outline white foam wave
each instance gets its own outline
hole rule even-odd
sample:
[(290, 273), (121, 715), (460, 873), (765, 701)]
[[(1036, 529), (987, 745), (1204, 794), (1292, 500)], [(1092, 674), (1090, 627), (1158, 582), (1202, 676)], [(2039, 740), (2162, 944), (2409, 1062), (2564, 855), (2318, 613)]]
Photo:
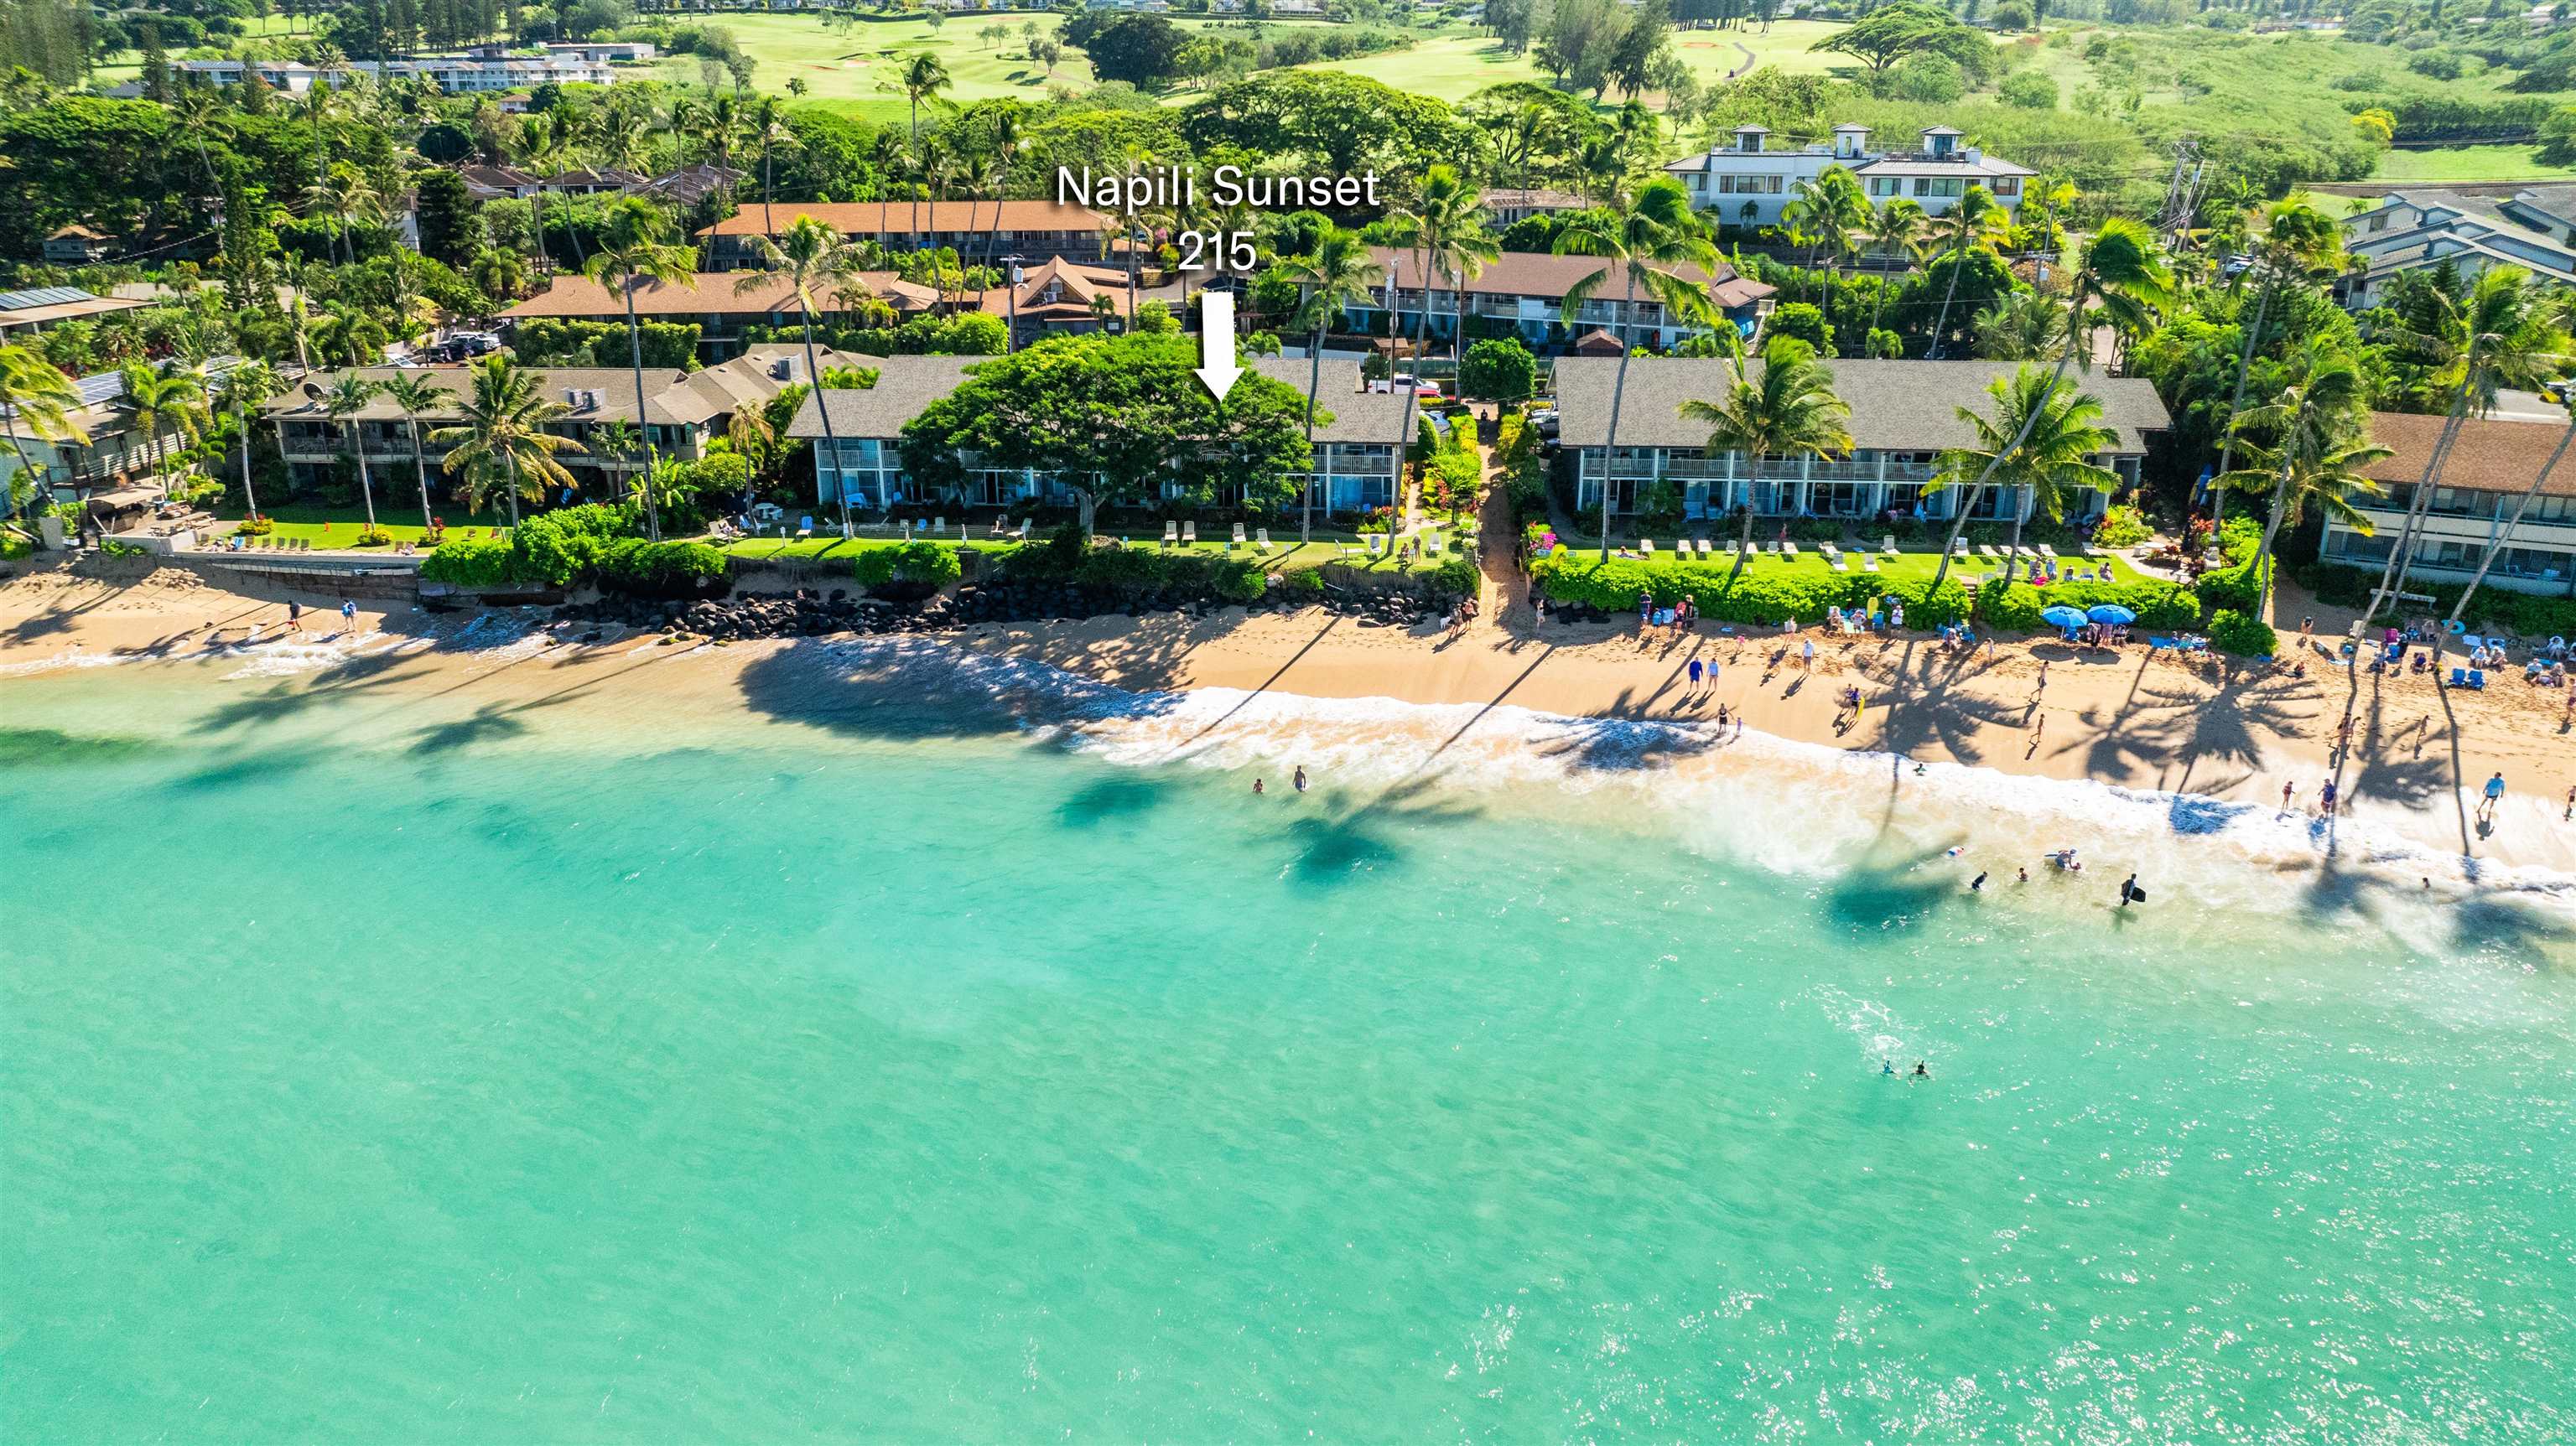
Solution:
[(2466, 891), (2517, 893), (2576, 917), (2576, 876), (2543, 867), (2464, 859), (2382, 817), (2348, 816), (2330, 823), (2253, 803), (2086, 780), (2065, 780), (1825, 746), (1697, 722), (1570, 717), (1506, 705), (1420, 704), (1385, 698), (1331, 699), (1224, 688), (1134, 693), (1029, 661), (983, 654), (932, 639), (862, 639), (829, 645), (845, 656), (1015, 707), (1028, 725), (1120, 765), (1258, 771), (1278, 781), (1301, 765), (1320, 788), (1377, 789), (1418, 782), (1518, 796), (1586, 796), (1581, 818), (1614, 824), (1629, 815), (1698, 846), (1786, 875), (1834, 879), (1866, 859), (1918, 868), (1941, 860), (1964, 881), (1982, 867), (2004, 881), (2023, 868), (2044, 876), (2050, 852), (2075, 847), (2107, 893), (2130, 868), (2166, 900), (2189, 899), (2195, 908), (2281, 909), (2284, 883), (2308, 893), (2302, 906), (2338, 910), (2352, 887), (2414, 892), (2432, 878), (2435, 902), (2453, 902)]

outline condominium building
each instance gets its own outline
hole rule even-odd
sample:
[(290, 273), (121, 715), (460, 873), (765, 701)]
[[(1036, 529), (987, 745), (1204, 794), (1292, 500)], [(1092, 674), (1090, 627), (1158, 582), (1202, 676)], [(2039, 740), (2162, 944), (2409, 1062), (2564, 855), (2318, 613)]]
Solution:
[[(853, 510), (881, 510), (898, 504), (944, 502), (964, 506), (1005, 506), (1028, 497), (1068, 506), (1073, 499), (1060, 476), (1019, 469), (982, 467), (968, 457), (968, 480), (963, 487), (932, 487), (907, 473), (899, 451), (903, 427), (960, 385), (979, 357), (903, 356), (883, 360), (873, 389), (827, 389), (810, 395), (788, 428), (788, 436), (814, 440), (817, 505), (836, 508), (845, 496)], [(1297, 476), (1322, 510), (1346, 512), (1391, 505), (1396, 497), (1407, 407), (1405, 396), (1363, 391), (1356, 363), (1326, 363), (1315, 396), (1320, 416), (1309, 470)], [(1301, 359), (1259, 358), (1250, 369), (1307, 395), (1309, 364)], [(830, 407), (830, 440), (826, 442), (822, 407)]]
[[(572, 55), (549, 55), (542, 57), (435, 57), (388, 61), (343, 61), (329, 70), (333, 76), (362, 75), (378, 79), (413, 77), (428, 78), (445, 94), (473, 94), (530, 88), (538, 85), (576, 83), (611, 84), (617, 77), (609, 62)], [(200, 77), (217, 86), (239, 84), (246, 69), (255, 71), (270, 85), (291, 94), (304, 94), (325, 71), (300, 62), (216, 59), (174, 61), (172, 69)]]
[(1854, 173), (1874, 208), (1900, 196), (1914, 200), (1930, 215), (1945, 214), (1970, 187), (1981, 187), (2010, 212), (2016, 212), (2033, 171), (1965, 144), (1963, 133), (1946, 125), (1923, 128), (1918, 149), (1903, 151), (1871, 149), (1869, 128), (1855, 124), (1835, 126), (1830, 144), (1811, 144), (1794, 149), (1774, 148), (1768, 128), (1749, 124), (1735, 127), (1732, 145), (1671, 163), (1664, 169), (1684, 184), (1697, 207), (1711, 212), (1722, 225), (1777, 226), (1800, 181), (1812, 181), (1829, 167), (1840, 166)]
[[(1573, 349), (1587, 337), (1607, 336), (1613, 352), (1632, 346), (1666, 349), (1702, 329), (1676, 316), (1652, 296), (1627, 297), (1623, 276), (1598, 257), (1505, 251), (1464, 284), (1464, 306), (1471, 338), (1481, 333), (1475, 322), (1504, 325), (1539, 352)], [(1372, 251), (1383, 278), (1369, 305), (1349, 308), (1345, 321), (1354, 332), (1383, 336), (1388, 329), (1388, 306), (1394, 306), (1396, 331), (1412, 337), (1423, 308), (1423, 259), (1401, 249), (1378, 247)], [(1659, 268), (1704, 290), (1729, 319), (1748, 335), (1772, 306), (1773, 287), (1746, 279), (1722, 263), (1714, 276), (1693, 267)], [(1450, 279), (1433, 274), (1427, 327), (1433, 337), (1452, 338), (1459, 301)], [(1583, 302), (1570, 320), (1564, 312), (1565, 299), (1579, 284), (1609, 273)]]
[(1055, 256), (1074, 261), (1097, 260), (1103, 253), (1103, 232), (1114, 224), (1095, 210), (1042, 200), (809, 203), (751, 206), (697, 233), (712, 269), (729, 271), (759, 264), (759, 239), (782, 231), (800, 217), (811, 216), (851, 238), (868, 240), (893, 250), (950, 248), (972, 263), (996, 263), (1016, 253), (1031, 260)]
[[(1970, 501), (1951, 488), (1926, 494), (1940, 451), (1974, 444), (1975, 436), (1956, 408), (1991, 409), (1988, 384), (2013, 370), (2011, 362), (1834, 360), (1834, 390), (1849, 405), (1853, 453), (1838, 459), (1759, 457), (1707, 450), (1709, 426), (1681, 416), (1684, 401), (1719, 399), (1730, 375), (1726, 361), (1645, 357), (1630, 360), (1620, 406), (1615, 459), (1605, 451), (1617, 361), (1575, 357), (1556, 363), (1561, 445), (1569, 456), (1574, 505), (1588, 514), (1600, 508), (1604, 476), (1611, 480), (1613, 513), (1636, 512), (1644, 490), (1669, 481), (1689, 519), (1719, 518), (1748, 505), (1757, 515), (1867, 520), (1888, 518), (1947, 519)], [(2171, 420), (2149, 380), (2095, 376), (2078, 380), (2079, 387), (2100, 401), (2112, 444), (2091, 460), (2119, 474), (2122, 490), (2136, 485), (2149, 434), (2169, 428)], [(1974, 503), (1972, 518), (2002, 522), (2033, 507), (2029, 496), (1992, 488)], [(2078, 520), (2099, 514), (2109, 499), (2088, 493), (2069, 514)]]
[(2347, 253), (2358, 265), (2345, 284), (2345, 304), (2357, 310), (2379, 303), (2396, 274), (2447, 264), (2464, 279), (2472, 279), (2492, 266), (2512, 265), (2559, 284), (2576, 284), (2576, 184), (2523, 187), (2509, 197), (2477, 196), (2437, 189), (2411, 189), (2391, 193), (2370, 209), (2348, 216), (2341, 223)]
[[(2415, 577), (2462, 582), (2474, 573), (2491, 542), (2504, 544), (2487, 576), (2488, 585), (2576, 597), (2576, 460), (2561, 461), (2524, 507), (2522, 498), (2549, 463), (2568, 425), (2562, 420), (2491, 418), (2464, 421), (2417, 529), (2412, 568)], [(2353, 499), (2373, 527), (2368, 537), (2342, 519), (2329, 516), (2319, 550), (2321, 560), (2380, 569), (2392, 551), (2445, 420), (2441, 415), (2375, 413), (2370, 438), (2394, 454), (2363, 469), (2386, 490), (2378, 497)], [(2522, 506), (2521, 521), (2507, 529), (2517, 507)]]

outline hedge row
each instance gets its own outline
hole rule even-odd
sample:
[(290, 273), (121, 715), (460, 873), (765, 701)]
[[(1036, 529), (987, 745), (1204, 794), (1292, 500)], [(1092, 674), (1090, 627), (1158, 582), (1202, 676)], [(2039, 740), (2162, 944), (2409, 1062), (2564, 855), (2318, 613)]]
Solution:
[(1000, 576), (1011, 581), (1044, 581), (1104, 589), (1132, 597), (1158, 592), (1208, 595), (1229, 603), (1249, 604), (1264, 597), (1267, 575), (1257, 563), (1236, 558), (1181, 552), (1167, 553), (1141, 548), (1089, 549), (1068, 527), (1044, 545), (1019, 548), (999, 562)]
[(1532, 580), (1551, 601), (1617, 612), (1634, 610), (1643, 591), (1659, 605), (1670, 605), (1686, 595), (1706, 618), (1729, 622), (1771, 626), (1792, 618), (1802, 623), (1821, 623), (1828, 607), (1874, 609), (1891, 596), (1905, 606), (1911, 623), (1927, 624), (1956, 622), (1968, 614), (1968, 593), (1957, 579), (1945, 579), (1934, 593), (1927, 580), (1895, 580), (1882, 575), (1734, 570), (1729, 563), (1655, 563), (1616, 558), (1605, 560), (1573, 548), (1561, 547), (1531, 565)]
[(697, 542), (647, 542), (635, 535), (634, 509), (626, 506), (586, 504), (530, 516), (514, 527), (508, 540), (452, 535), (422, 562), (421, 578), (467, 588), (541, 587), (565, 588), (594, 583), (604, 591), (652, 597), (690, 597), (713, 591), (727, 574), (728, 560), (717, 548)]
[[(2500, 631), (2527, 638), (2576, 635), (2576, 599), (2517, 591), (2491, 584), (2481, 586), (2471, 611), (2472, 632)], [(2318, 562), (2294, 568), (2293, 577), (2323, 604), (2342, 607), (2366, 606), (2380, 574), (2377, 568), (2361, 568)], [(2447, 616), (2464, 591), (2464, 585), (2410, 578), (2408, 590), (2426, 592), (2436, 599), (2431, 611), (2437, 616)]]
[(2156, 629), (2186, 629), (2201, 622), (2201, 601), (2190, 589), (2170, 582), (2107, 583), (2066, 581), (2039, 590), (2017, 580), (1985, 586), (1978, 594), (1975, 613), (1979, 621), (1997, 630), (2036, 631), (2050, 626), (2040, 615), (2048, 606), (2067, 605), (2084, 611), (2101, 604), (2119, 605), (2136, 613), (2138, 626)]

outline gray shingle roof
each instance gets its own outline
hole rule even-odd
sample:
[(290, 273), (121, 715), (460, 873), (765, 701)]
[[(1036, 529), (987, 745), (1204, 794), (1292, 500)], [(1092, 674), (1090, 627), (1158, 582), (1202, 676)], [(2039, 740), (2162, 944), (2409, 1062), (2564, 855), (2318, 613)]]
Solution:
[[(1830, 360), (1836, 391), (1851, 408), (1850, 431), (1859, 450), (1934, 450), (1971, 444), (1974, 435), (1954, 410), (1963, 404), (1981, 410), (1992, 405), (1985, 388), (2015, 365), (2004, 361)], [(1618, 441), (1623, 445), (1699, 448), (1706, 443), (1708, 427), (1679, 417), (1684, 400), (1713, 400), (1720, 395), (1728, 374), (1726, 362), (1712, 359), (1642, 358), (1631, 360), (1621, 404)], [(1603, 445), (1617, 359), (1568, 357), (1555, 364), (1563, 446), (1576, 447)], [(2144, 453), (2143, 433), (2170, 427), (2170, 417), (2147, 379), (2074, 374), (2076, 385), (2103, 403), (2102, 425), (2119, 434), (2119, 453)]]
[[(1325, 361), (1315, 393), (1319, 417), (1328, 412), (1332, 418), (1328, 423), (1319, 420), (1314, 439), (1321, 443), (1390, 444), (1403, 440), (1406, 399), (1399, 394), (1361, 392), (1358, 363)], [(1263, 357), (1254, 359), (1251, 369), (1270, 379), (1283, 382), (1302, 397), (1307, 394), (1310, 360), (1297, 358)]]

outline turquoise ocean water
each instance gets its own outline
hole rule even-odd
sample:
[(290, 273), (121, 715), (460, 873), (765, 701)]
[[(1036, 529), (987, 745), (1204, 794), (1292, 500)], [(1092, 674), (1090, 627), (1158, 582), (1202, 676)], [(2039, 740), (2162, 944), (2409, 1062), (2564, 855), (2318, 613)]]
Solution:
[[(2156, 865), (2153, 901), (2124, 921), (2103, 906), (2116, 875), (1964, 890), (1965, 863), (2024, 856), (1963, 808), (1884, 805), (1885, 783), (1777, 787), (1690, 772), (1670, 741), (1563, 725), (1461, 743), (1450, 718), (1207, 700), (1131, 710), (1077, 696), (1082, 729), (1036, 728), (934, 682), (804, 657), (753, 668), (739, 697), (671, 719), (601, 688), (521, 707), (338, 676), (244, 678), (219, 665), (154, 665), (0, 683), (0, 825), (15, 881), (0, 952), (0, 1434), (13, 1441), (1527, 1440), (2556, 1443), (2576, 1436), (2576, 964), (2555, 902), (2423, 902), (2365, 876), (2257, 863), (2185, 828), (2123, 849)], [(1332, 762), (1303, 799), (1284, 789), (1293, 752)]]

